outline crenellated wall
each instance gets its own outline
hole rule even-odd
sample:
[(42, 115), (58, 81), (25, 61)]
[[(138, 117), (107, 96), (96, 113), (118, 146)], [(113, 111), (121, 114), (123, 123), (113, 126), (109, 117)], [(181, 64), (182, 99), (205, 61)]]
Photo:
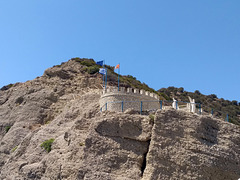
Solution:
[(129, 108), (132, 108), (137, 111), (140, 111), (141, 107), (141, 101), (142, 103), (142, 111), (151, 110), (160, 108), (159, 97), (157, 94), (148, 92), (148, 91), (130, 88), (120, 87), (118, 92), (118, 87), (109, 87), (106, 89), (104, 89), (102, 95), (100, 99), (100, 106), (104, 112), (105, 109), (106, 111), (106, 102), (107, 104), (107, 110), (112, 111), (124, 111)]

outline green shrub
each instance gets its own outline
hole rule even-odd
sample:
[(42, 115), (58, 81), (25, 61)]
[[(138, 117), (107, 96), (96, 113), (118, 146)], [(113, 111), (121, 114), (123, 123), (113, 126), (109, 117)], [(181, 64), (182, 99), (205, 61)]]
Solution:
[(154, 115), (152, 114), (149, 115), (150, 121), (152, 124), (154, 121)]
[(50, 139), (45, 141), (41, 144), (41, 148), (42, 147), (49, 153), (51, 150), (52, 143), (54, 142), (54, 139)]
[(10, 130), (11, 126), (6, 126), (5, 129), (6, 133)]
[(95, 66), (88, 67), (88, 73), (91, 74), (95, 74), (95, 73), (99, 72), (99, 67), (95, 65)]
[(136, 77), (134, 77), (131, 75), (127, 75), (126, 77), (133, 80), (136, 80)]
[(198, 95), (201, 95), (200, 91), (198, 90), (197, 89), (194, 93)]
[(115, 66), (113, 66), (105, 65), (105, 67), (109, 70), (114, 72)]
[(61, 67), (61, 65), (55, 65), (52, 67)]
[(84, 142), (80, 142), (79, 144), (80, 146), (84, 146), (86, 144)]
[(45, 125), (50, 124), (51, 121), (49, 120), (44, 123)]
[(72, 58), (70, 59), (77, 62), (81, 62), (82, 61), (81, 58), (77, 57), (76, 58)]
[(161, 92), (159, 93), (158, 94), (167, 100), (173, 100), (165, 94), (166, 93)]
[(19, 146), (15, 146), (11, 151), (12, 152), (14, 152), (18, 147)]
[(82, 61), (80, 62), (83, 66), (84, 65), (88, 67), (92, 66), (96, 64), (94, 61)]
[(4, 91), (10, 89), (12, 87), (13, 87), (14, 84), (9, 84), (7, 85), (2, 87), (0, 90)]
[(95, 61), (93, 59), (81, 58), (78, 57), (70, 59), (80, 63), (81, 64), (88, 67), (95, 65), (96, 65)]
[(216, 99), (217, 97), (217, 95), (213, 94), (207, 96), (211, 99)]
[(83, 67), (82, 70), (83, 72), (87, 72), (88, 71), (88, 67)]
[(181, 88), (178, 88), (178, 92), (183, 93), (184, 92), (184, 88), (183, 87), (179, 87)]
[(233, 105), (238, 106), (238, 101), (234, 100), (232, 102)]

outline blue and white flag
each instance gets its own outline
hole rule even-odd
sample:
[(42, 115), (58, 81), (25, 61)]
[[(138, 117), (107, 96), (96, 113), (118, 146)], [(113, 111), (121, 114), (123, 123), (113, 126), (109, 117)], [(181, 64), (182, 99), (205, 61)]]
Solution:
[(103, 62), (105, 61), (99, 61), (95, 63), (98, 65), (103, 66)]
[(100, 74), (105, 75), (106, 73), (106, 69), (104, 68), (100, 68), (99, 71)]

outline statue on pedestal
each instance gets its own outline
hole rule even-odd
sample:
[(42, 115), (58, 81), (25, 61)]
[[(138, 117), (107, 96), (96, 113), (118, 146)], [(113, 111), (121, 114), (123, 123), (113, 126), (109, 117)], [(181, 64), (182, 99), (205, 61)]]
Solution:
[(195, 113), (196, 109), (195, 99), (192, 99), (192, 98), (188, 96), (190, 103), (188, 103), (187, 107), (189, 108), (190, 112), (191, 112)]
[(176, 103), (177, 103), (174, 97), (173, 99), (172, 108), (176, 109)]

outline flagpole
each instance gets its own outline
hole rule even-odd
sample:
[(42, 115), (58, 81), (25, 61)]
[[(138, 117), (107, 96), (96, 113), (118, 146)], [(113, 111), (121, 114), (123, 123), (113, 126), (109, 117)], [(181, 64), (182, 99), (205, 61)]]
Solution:
[(107, 83), (107, 69), (106, 67), (106, 72), (105, 85), (105, 89), (106, 91)]
[[(103, 68), (105, 68), (105, 60), (103, 60)], [(103, 76), (103, 89), (104, 87), (104, 74)]]
[(118, 76), (118, 92), (119, 90), (119, 80), (120, 68), (120, 63), (119, 63)]

